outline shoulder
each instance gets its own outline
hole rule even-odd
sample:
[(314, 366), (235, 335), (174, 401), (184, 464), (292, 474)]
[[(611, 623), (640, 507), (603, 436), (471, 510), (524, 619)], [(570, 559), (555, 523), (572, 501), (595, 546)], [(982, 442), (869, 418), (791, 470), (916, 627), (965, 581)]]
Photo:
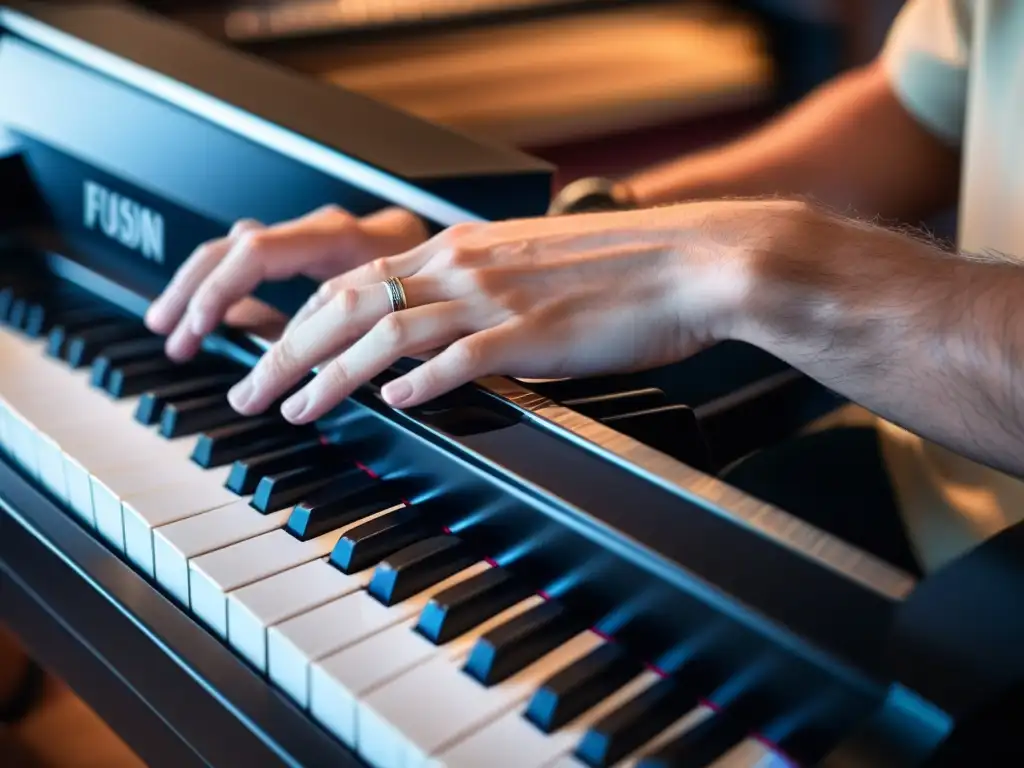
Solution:
[(973, 41), (976, 4), (973, 0), (908, 0), (899, 13), (890, 31), (881, 56), (883, 66), (895, 93), (909, 112), (930, 130), (948, 143), (958, 144), (962, 136), (966, 101), (967, 77)]

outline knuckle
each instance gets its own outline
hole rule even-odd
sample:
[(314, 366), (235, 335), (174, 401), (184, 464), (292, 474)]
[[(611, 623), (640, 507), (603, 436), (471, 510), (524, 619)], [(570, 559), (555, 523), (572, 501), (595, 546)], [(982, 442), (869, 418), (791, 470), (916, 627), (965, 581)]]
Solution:
[(387, 257), (377, 257), (367, 264), (367, 270), (371, 279), (382, 281), (391, 277), (389, 261)]
[(478, 266), (481, 262), (484, 252), (463, 243), (456, 243), (449, 248), (447, 252), (448, 262), (449, 266), (458, 269), (472, 269)]
[(356, 290), (349, 288), (341, 288), (335, 290), (329, 300), (334, 305), (335, 309), (343, 315), (349, 315), (356, 311), (359, 300), (359, 295)]
[(471, 337), (462, 339), (454, 344), (451, 349), (454, 365), (461, 371), (478, 371), (483, 367), (486, 361), (486, 346), (476, 339)]
[(353, 216), (345, 209), (335, 203), (327, 203), (316, 210), (315, 215), (322, 217), (339, 226), (347, 226), (354, 220)]
[(233, 252), (237, 254), (236, 258), (243, 258), (257, 256), (265, 249), (268, 238), (268, 233), (264, 230), (249, 230), (241, 234), (237, 239), (237, 249)]
[(336, 391), (345, 389), (350, 378), (348, 370), (343, 360), (337, 358), (322, 371), (320, 376), (325, 376), (326, 380), (322, 383), (327, 389)]
[(386, 347), (393, 348), (403, 348), (408, 336), (406, 325), (399, 314), (390, 314), (381, 319), (378, 323), (377, 328), (377, 334), (381, 344)]
[(293, 341), (286, 336), (273, 348), (272, 352), (265, 357), (266, 363), (261, 379), (265, 382), (276, 380), (287, 376), (296, 364), (297, 358)]
[(446, 231), (446, 235), (450, 243), (457, 243), (465, 240), (477, 232), (479, 226), (472, 222), (459, 222), (449, 227)]
[(220, 250), (224, 243), (224, 239), (211, 239), (200, 244), (193, 252), (190, 261), (192, 265), (198, 266), (198, 264), (206, 262), (212, 259), (216, 259)]
[(332, 279), (321, 283), (314, 297), (311, 297), (311, 301), (314, 300), (321, 302), (326, 302), (332, 300), (339, 290), (338, 282)]
[(256, 230), (261, 227), (261, 224), (257, 221), (253, 219), (241, 219), (234, 224), (231, 229), (228, 236), (231, 240), (239, 237), (250, 231)]

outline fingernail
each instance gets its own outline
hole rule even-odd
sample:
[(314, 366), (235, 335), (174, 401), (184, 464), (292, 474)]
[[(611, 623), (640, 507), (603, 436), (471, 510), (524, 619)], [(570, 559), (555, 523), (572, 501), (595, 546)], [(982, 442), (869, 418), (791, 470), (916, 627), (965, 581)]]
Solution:
[(410, 398), (413, 393), (412, 387), (408, 382), (403, 379), (398, 379), (388, 383), (383, 389), (382, 394), (385, 400), (390, 404), (394, 406), (399, 406)]
[(162, 312), (158, 303), (153, 303), (148, 309), (145, 316), (145, 320), (146, 324), (151, 330), (158, 331), (162, 328)]
[(204, 313), (194, 312), (190, 319), (190, 325), (193, 333), (198, 336), (205, 336), (211, 329), (207, 327), (208, 325), (208, 319)]
[(237, 384), (229, 391), (228, 396), (229, 402), (234, 409), (238, 411), (243, 411), (248, 405), (252, 398), (254, 388), (251, 379), (247, 377)]
[(181, 362), (187, 359), (189, 344), (189, 333), (184, 327), (179, 325), (171, 333), (167, 340), (165, 347), (166, 353), (172, 360)]
[(282, 406), (282, 414), (286, 420), (294, 422), (300, 418), (307, 409), (308, 397), (305, 392), (300, 391), (288, 399)]

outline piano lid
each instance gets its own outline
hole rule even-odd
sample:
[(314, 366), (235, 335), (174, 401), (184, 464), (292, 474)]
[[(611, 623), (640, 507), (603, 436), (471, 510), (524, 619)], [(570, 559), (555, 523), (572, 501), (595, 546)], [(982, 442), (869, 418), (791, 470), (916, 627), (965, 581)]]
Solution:
[[(69, 6), (18, 1), (0, 7), (3, 55), (0, 59), (0, 90), (39, 84), (38, 62), (24, 50), (14, 56), (12, 38), (59, 56), (62, 64), (116, 85), (133, 89), (136, 95), (200, 119), (212, 130), (221, 130), (237, 141), (257, 144), (301, 164), (311, 165), (336, 178), (386, 196), (389, 202), (407, 207), (442, 225), (467, 220), (544, 214), (550, 194), (552, 167), (518, 151), (485, 143), (427, 122), (352, 92), (313, 80), (257, 58), (238, 53), (165, 18), (125, 5), (84, 4)], [(203, 143), (205, 136), (191, 133), (181, 135), (148, 122), (152, 110), (133, 110), (126, 100), (114, 121), (109, 113), (102, 115), (112, 148), (115, 121), (139, 143), (137, 176), (146, 166), (143, 155), (165, 157), (179, 153), (187, 142)], [(17, 123), (41, 112), (47, 104), (64, 116), (64, 131), (82, 131), (79, 122), (104, 106), (89, 87), (75, 95), (61, 88), (68, 101), (58, 104), (53, 101), (61, 81), (50, 80), (33, 93), (33, 102), (5, 100), (0, 122)], [(215, 152), (206, 157), (212, 166), (239, 171)], [(155, 132), (146, 142), (141, 135), (148, 129)]]

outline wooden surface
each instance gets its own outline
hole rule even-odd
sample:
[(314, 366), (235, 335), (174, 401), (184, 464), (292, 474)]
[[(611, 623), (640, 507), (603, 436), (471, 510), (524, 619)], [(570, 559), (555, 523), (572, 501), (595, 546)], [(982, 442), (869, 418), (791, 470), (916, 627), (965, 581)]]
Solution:
[(25, 719), (12, 728), (0, 723), (0, 765), (4, 768), (145, 768), (144, 763), (135, 756), (114, 733), (63, 684), (53, 679), (49, 679), (41, 702)]
[(772, 65), (756, 27), (745, 17), (717, 6), (689, 2), (612, 10), (505, 25), (355, 45), (338, 42), (312, 44), (273, 56), (277, 61), (439, 123), (492, 140), (518, 146), (545, 145), (648, 127), (762, 103), (770, 97), (773, 79)]

